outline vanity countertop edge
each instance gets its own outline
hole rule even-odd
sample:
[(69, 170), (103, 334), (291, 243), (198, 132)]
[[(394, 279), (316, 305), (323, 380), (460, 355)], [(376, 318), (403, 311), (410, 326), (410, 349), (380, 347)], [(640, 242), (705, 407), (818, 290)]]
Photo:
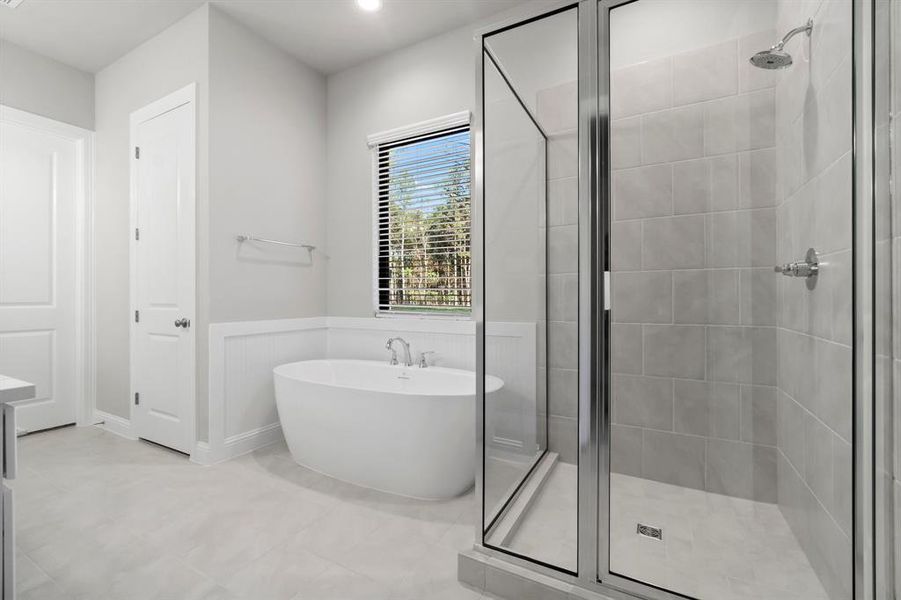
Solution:
[(31, 383), (2, 375), (0, 375), (0, 404), (4, 404), (16, 401), (32, 399), (35, 395), (35, 386)]

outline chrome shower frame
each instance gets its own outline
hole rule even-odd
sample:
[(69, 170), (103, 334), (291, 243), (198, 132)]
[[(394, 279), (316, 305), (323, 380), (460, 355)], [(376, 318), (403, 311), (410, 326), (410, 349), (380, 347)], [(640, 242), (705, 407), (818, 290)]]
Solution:
[[(475, 37), (476, 102), (472, 125), (473, 167), (473, 315), (476, 322), (477, 409), (476, 414), (477, 465), (476, 490), (478, 509), (475, 550), (494, 568), (521, 582), (567, 591), (570, 597), (663, 600), (685, 600), (683, 595), (611, 573), (609, 550), (609, 421), (610, 411), (608, 338), (609, 334), (609, 311), (605, 309), (605, 272), (609, 271), (610, 142), (609, 85), (609, 14), (612, 9), (636, 0), (563, 0), (526, 8), (513, 17), (478, 31)], [(578, 6), (579, 190), (579, 355), (578, 572), (573, 574), (485, 544), (483, 528), (485, 322), (484, 317), (484, 238), (483, 39), (487, 36), (573, 6)], [(854, 372), (853, 381), (854, 470), (853, 533), (854, 600), (875, 600), (874, 471), (875, 467), (874, 416), (874, 211), (873, 68), (874, 0), (853, 0), (853, 96), (853, 289)]]

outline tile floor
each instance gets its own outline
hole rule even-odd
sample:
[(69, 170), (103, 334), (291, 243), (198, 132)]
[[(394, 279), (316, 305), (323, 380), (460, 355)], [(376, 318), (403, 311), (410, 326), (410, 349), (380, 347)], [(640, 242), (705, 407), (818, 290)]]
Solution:
[[(472, 546), (473, 494), (443, 503), (408, 500), (342, 483), (295, 465), (282, 443), (212, 468), (193, 465), (185, 457), (147, 443), (128, 441), (97, 428), (68, 428), (20, 438), (20, 476), (15, 480), (19, 600), (354, 600), (466, 600), (486, 597), (456, 582), (457, 552)], [(614, 474), (613, 485), (613, 570), (687, 594), (713, 600), (827, 600), (824, 591), (776, 506)], [(558, 464), (511, 545), (516, 549), (565, 567), (575, 557), (575, 466)], [(636, 537), (637, 520), (664, 527), (663, 543)]]
[[(827, 595), (777, 505), (730, 497), (614, 473), (611, 480), (612, 570), (616, 573), (705, 600), (829, 600)], [(510, 544), (511, 550), (570, 570), (576, 564), (576, 466), (558, 463)], [(663, 528), (663, 542), (637, 536), (636, 529), (638, 521)]]
[(19, 600), (335, 600), (476, 599), (484, 597), (456, 582), (457, 553), (473, 544), (473, 494), (446, 502), (423, 502), (403, 499), (340, 482), (295, 465), (281, 443), (227, 463), (205, 468), (190, 463), (185, 457), (147, 443), (126, 440), (97, 428), (61, 429), (20, 438), (20, 473), (15, 481)]
[[(611, 483), (611, 567), (613, 571), (688, 595), (709, 600), (828, 600), (828, 596), (777, 505), (706, 492), (614, 473)], [(663, 542), (638, 536), (635, 529), (638, 521), (663, 528)]]

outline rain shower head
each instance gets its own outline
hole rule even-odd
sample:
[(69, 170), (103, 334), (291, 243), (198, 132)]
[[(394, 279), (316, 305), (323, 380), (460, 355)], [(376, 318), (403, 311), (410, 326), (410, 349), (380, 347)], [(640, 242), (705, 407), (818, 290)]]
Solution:
[(787, 52), (774, 48), (773, 48), (756, 53), (749, 59), (752, 65), (764, 69), (779, 69), (786, 68), (793, 63), (792, 56)]
[(799, 33), (803, 32), (810, 36), (813, 26), (813, 19), (808, 19), (807, 23), (803, 26), (794, 29), (787, 33), (777, 44), (766, 50), (756, 53), (749, 59), (750, 63), (756, 67), (770, 70), (788, 68), (793, 62), (792, 56), (784, 50), (785, 44), (793, 37)]

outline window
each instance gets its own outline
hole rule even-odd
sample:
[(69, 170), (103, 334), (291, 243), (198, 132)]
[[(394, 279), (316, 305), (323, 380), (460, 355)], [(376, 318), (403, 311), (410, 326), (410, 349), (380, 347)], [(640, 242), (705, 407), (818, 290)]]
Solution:
[(384, 313), (469, 314), (471, 305), (471, 260), (470, 237), (471, 208), (470, 187), (470, 139), (468, 124), (419, 134), (395, 141), (380, 143), (376, 146), (377, 178), (377, 239), (376, 271), (377, 312)]

